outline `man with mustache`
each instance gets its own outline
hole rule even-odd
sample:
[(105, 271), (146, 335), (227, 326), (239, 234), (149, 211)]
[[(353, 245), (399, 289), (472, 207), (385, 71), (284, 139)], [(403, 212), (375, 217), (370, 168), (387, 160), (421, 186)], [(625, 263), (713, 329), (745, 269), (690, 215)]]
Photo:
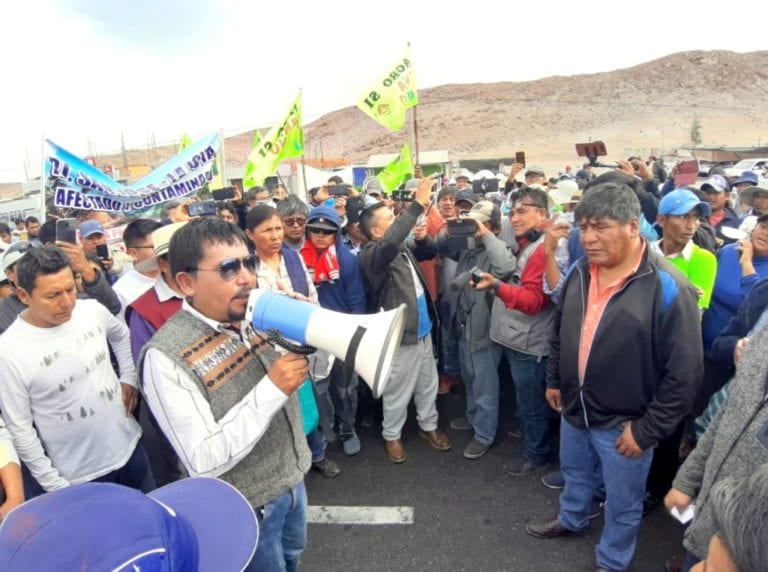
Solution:
[(247, 347), (241, 339), (240, 324), (245, 317), (249, 291), (256, 286), (256, 256), (249, 253), (242, 230), (216, 217), (204, 217), (188, 223), (174, 234), (170, 242), (169, 259), (172, 274), (185, 297), (182, 308), (158, 330), (142, 352), (138, 366), (145, 398), (160, 427), (190, 475), (219, 477), (235, 486), (244, 495), (256, 512), (261, 531), (258, 548), (248, 570), (295, 570), (306, 542), (306, 493), (303, 480), (311, 461), (303, 429), (296, 391), (308, 376), (306, 358), (295, 354), (279, 355), (257, 335)]

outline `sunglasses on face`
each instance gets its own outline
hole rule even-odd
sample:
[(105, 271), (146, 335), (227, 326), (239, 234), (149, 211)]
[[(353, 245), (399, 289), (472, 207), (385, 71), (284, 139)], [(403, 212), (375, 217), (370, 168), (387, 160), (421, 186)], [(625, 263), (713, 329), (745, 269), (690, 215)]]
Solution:
[(220, 276), (223, 280), (228, 282), (234, 280), (240, 273), (243, 267), (251, 274), (255, 274), (258, 261), (258, 255), (251, 255), (241, 258), (229, 258), (222, 261), (216, 268), (208, 269), (200, 268), (190, 269), (189, 272), (202, 271), (218, 272)]
[(319, 234), (327, 236), (331, 235), (336, 234), (336, 231), (327, 229), (313, 227), (309, 227), (309, 232), (315, 234)]
[(293, 217), (289, 218), (285, 218), (281, 221), (287, 226), (303, 226), (307, 223), (307, 219), (302, 217)]

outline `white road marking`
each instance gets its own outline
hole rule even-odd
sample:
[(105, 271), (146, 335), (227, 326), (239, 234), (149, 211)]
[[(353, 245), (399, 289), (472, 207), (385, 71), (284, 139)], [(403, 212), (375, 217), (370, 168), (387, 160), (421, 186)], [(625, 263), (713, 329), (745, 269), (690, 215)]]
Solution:
[(401, 506), (397, 507), (351, 506), (308, 506), (307, 522), (315, 524), (344, 524), (367, 525), (396, 525), (413, 524), (414, 511), (413, 507)]

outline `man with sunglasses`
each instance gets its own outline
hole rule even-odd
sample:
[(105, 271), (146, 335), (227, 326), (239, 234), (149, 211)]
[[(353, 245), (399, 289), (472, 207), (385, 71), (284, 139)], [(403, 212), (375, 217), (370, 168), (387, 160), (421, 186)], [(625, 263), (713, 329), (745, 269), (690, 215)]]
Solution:
[(249, 570), (295, 570), (306, 541), (306, 493), (303, 480), (311, 462), (295, 392), (309, 376), (306, 358), (290, 353), (281, 356), (257, 335), (246, 347), (239, 334), (250, 292), (256, 285), (256, 255), (249, 255), (244, 232), (216, 217), (205, 217), (191, 221), (172, 236), (169, 252), (170, 270), (185, 298), (181, 310), (171, 317), (145, 346), (139, 361), (142, 389), (152, 413), (190, 475), (218, 477), (234, 485), (248, 499), (260, 522), (261, 538)]
[(305, 239), (305, 229), (309, 210), (306, 203), (305, 203), (295, 195), (289, 195), (286, 199), (279, 201), (276, 207), (277, 212), (281, 219), (283, 226), (284, 233), (283, 240), (285, 244), (297, 252), (301, 250)]

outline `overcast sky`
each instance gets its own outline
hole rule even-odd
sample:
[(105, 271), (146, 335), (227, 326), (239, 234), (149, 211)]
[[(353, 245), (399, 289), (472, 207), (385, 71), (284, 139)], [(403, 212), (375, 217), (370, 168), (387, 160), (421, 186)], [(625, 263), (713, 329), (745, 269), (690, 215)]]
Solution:
[[(146, 146), (153, 133), (158, 144), (174, 141), (185, 131), (194, 138), (221, 129), (226, 135), (254, 127), (268, 127), (284, 113), (300, 87), (303, 91), (305, 124), (332, 110), (356, 104), (356, 98), (400, 57), (408, 40), (412, 43), (412, 57), (419, 89), (452, 83), (526, 81), (549, 76), (599, 72), (628, 67), (678, 51), (724, 49), (748, 53), (765, 47), (757, 5), (740, 0), (721, 5), (722, 15), (706, 5), (653, 0), (630, 7), (610, 1), (572, 1), (500, 2), (496, 0), (444, 1), (250, 0), (28, 0), (5, 3), (0, 24), (2, 95), (0, 102), (0, 182), (24, 180), (24, 159), (29, 156), (32, 177), (39, 175), (41, 138), (45, 136), (77, 154), (119, 151), (121, 131), (127, 146)], [(756, 26), (750, 33), (744, 24)]]

